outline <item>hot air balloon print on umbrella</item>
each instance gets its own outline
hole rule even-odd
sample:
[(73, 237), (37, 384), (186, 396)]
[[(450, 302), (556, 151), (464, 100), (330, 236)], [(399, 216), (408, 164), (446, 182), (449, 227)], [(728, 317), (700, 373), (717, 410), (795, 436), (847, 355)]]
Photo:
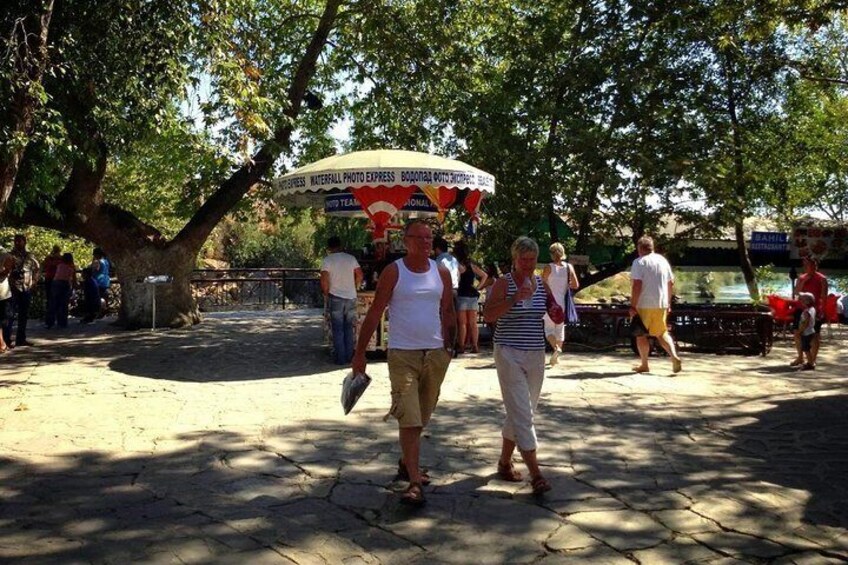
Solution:
[[(482, 193), (494, 193), (495, 180), (492, 175), (460, 161), (423, 153), (399, 150), (374, 150), (355, 152), (326, 158), (295, 170), (273, 181), (278, 198), (286, 205), (324, 207), (328, 214), (367, 216), (373, 223), (374, 238), (384, 238), (386, 229), (393, 229), (398, 218), (439, 215), (443, 219), (444, 213), (464, 196), (463, 202), (469, 200), (478, 204), (474, 209), (478, 211)], [(433, 204), (432, 208), (420, 199), (425, 197)], [(345, 194), (353, 195), (356, 205), (352, 203)]]

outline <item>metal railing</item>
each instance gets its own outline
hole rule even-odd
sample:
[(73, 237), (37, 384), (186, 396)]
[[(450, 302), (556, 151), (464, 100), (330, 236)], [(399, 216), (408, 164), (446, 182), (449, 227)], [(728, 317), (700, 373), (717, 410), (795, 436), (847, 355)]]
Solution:
[[(316, 269), (294, 268), (254, 268), (250, 269), (201, 269), (193, 271), (190, 283), (199, 308), (203, 312), (214, 312), (248, 310), (279, 310), (295, 308), (323, 308), (323, 297), (320, 287), (320, 271)], [(29, 317), (34, 320), (45, 316), (45, 287), (42, 280), (33, 290), (33, 298)], [(108, 309), (105, 314), (116, 314), (120, 309), (121, 301), (120, 280), (114, 277), (109, 290)], [(70, 307), (71, 315), (78, 315), (82, 304), (81, 289), (79, 284), (72, 294)]]
[(261, 269), (206, 269), (193, 271), (191, 283), (193, 294), (201, 312), (212, 312), (246, 310), (276, 310), (276, 309), (321, 307), (324, 303), (320, 287), (320, 272), (316, 269), (290, 268), (265, 268)]

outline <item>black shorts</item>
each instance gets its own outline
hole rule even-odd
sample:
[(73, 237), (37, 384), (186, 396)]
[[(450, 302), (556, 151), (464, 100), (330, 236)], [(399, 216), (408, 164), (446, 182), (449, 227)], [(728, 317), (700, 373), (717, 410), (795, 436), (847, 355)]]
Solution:
[(808, 335), (801, 335), (801, 348), (803, 352), (809, 353), (811, 350), (811, 344), (815, 334)]
[(12, 304), (12, 299), (11, 298), (3, 300), (0, 300), (0, 323), (7, 321), (13, 317), (11, 310)]

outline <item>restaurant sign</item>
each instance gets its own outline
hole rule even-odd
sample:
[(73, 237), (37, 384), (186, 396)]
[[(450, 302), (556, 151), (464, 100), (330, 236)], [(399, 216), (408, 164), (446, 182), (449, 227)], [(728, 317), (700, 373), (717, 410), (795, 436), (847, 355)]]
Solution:
[(781, 232), (762, 232), (754, 231), (751, 235), (750, 249), (753, 251), (770, 252), (784, 252), (788, 250), (789, 246), (789, 238), (787, 233)]

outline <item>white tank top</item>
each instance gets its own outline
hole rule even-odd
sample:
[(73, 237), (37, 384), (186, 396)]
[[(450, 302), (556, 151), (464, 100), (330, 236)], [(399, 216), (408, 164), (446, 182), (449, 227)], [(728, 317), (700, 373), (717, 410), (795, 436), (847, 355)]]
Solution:
[(564, 307), (564, 298), (569, 279), (569, 267), (564, 261), (562, 265), (558, 265), (554, 263), (549, 264), (551, 271), (547, 281), (549, 287), (556, 302), (560, 307)]
[(389, 303), (389, 329), (388, 348), (403, 350), (436, 349), (444, 347), (441, 325), (440, 308), (443, 289), (443, 282), (439, 273), (437, 263), (429, 258), (429, 270), (424, 273), (414, 273), (405, 266), (403, 259), (395, 261), (398, 271), (398, 278)]

